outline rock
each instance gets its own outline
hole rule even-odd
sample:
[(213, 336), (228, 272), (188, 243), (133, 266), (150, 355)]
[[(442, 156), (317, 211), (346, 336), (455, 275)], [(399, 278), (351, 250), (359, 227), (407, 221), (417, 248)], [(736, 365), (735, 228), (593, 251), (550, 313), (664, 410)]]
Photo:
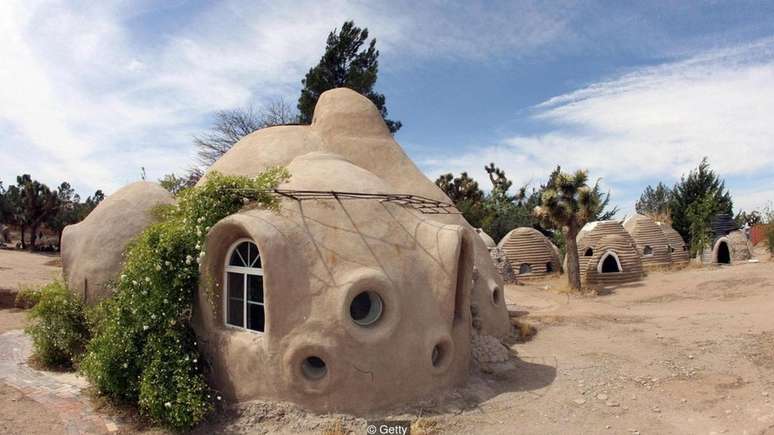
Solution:
[(601, 393), (596, 396), (598, 400), (603, 400), (601, 401), (607, 400), (608, 396), (605, 394)]
[(619, 407), (620, 405), (619, 403), (612, 401), (607, 401), (606, 404), (609, 407)]
[(580, 399), (581, 398), (577, 399), (573, 400), (575, 401), (572, 401), (578, 405), (582, 405), (586, 403), (586, 400), (584, 399)]

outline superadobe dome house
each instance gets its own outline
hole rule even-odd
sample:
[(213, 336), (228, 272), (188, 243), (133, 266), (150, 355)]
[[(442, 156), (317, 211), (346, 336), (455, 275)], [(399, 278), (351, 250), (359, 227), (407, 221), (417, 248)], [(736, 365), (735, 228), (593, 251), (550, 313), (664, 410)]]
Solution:
[(581, 279), (583, 285), (596, 286), (619, 285), (641, 280), (644, 276), (641, 260), (635, 242), (618, 221), (612, 220), (591, 222), (585, 225), (578, 235), (577, 240)]
[(667, 266), (671, 265), (671, 248), (668, 240), (664, 233), (657, 223), (649, 217), (639, 214), (635, 214), (627, 217), (624, 221), (623, 225), (625, 229), (632, 237), (640, 254), (643, 267), (650, 268)]
[(673, 265), (682, 266), (688, 264), (690, 260), (690, 252), (689, 247), (678, 232), (669, 224), (662, 222), (657, 222), (657, 224), (662, 231), (669, 244), (671, 259)]
[(559, 257), (558, 250), (544, 235), (534, 228), (520, 227), (511, 231), (503, 237), (498, 246), (504, 253), (513, 270), (519, 278), (532, 278), (560, 272), (561, 263)]
[(154, 221), (152, 211), (156, 206), (174, 203), (174, 198), (166, 189), (155, 183), (141, 181), (127, 185), (106, 198), (82, 222), (65, 227), (62, 236), (61, 255), (65, 279), (69, 289), (80, 296), (82, 300), (91, 305), (95, 304), (112, 294), (110, 283), (115, 280), (121, 270), (123, 253), (130, 241), (137, 236)]
[[(254, 176), (273, 166), (285, 166), (292, 177), (276, 191), (281, 198), (279, 211), (247, 207), (217, 223), (209, 230), (200, 267), (200, 288), (195, 298), (192, 323), (209, 370), (209, 382), (233, 402), (260, 399), (288, 401), (314, 411), (373, 412), (431, 396), (467, 382), (473, 360), (473, 343), (490, 342), (508, 335), (511, 329), (503, 293), (503, 284), (491, 260), (486, 244), (460, 214), (445, 212), (450, 201), (440, 189), (420, 172), (391, 135), (378, 111), (368, 99), (346, 88), (325, 92), (319, 99), (311, 125), (269, 127), (246, 136), (208, 170), (230, 175)], [(90, 262), (91, 252), (69, 263)]]
[(739, 230), (737, 225), (733, 218), (728, 214), (718, 214), (712, 218), (711, 223), (712, 242), (710, 246), (707, 246), (701, 254), (701, 259), (704, 264), (732, 264), (749, 260), (752, 258), (752, 249), (749, 241), (743, 231)]

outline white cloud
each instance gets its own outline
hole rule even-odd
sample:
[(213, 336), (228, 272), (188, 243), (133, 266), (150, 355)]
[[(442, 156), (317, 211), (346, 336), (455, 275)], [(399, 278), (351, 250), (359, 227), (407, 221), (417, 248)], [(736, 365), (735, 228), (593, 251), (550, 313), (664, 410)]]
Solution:
[(537, 176), (540, 181), (557, 163), (568, 169), (586, 168), (593, 177), (603, 177), (609, 185), (638, 185), (636, 190), (622, 190), (616, 200), (628, 211), (641, 190), (642, 181), (660, 179), (670, 183), (694, 167), (703, 156), (708, 156), (713, 167), (726, 178), (738, 204), (749, 207), (760, 202), (763, 196), (773, 199), (771, 190), (750, 191), (749, 180), (768, 176), (774, 166), (774, 122), (770, 119), (774, 109), (774, 39), (766, 39), (753, 44), (708, 52), (677, 62), (637, 70), (549, 100), (533, 108), (533, 122), (543, 126), (544, 133), (506, 137), (498, 145), (477, 147), (451, 159), (427, 161), (424, 166), (432, 173), (475, 169), (472, 174), (483, 181), (483, 166), (490, 161), (497, 162), (521, 184)]
[[(478, 57), (508, 49), (515, 53), (529, 53), (562, 35), (562, 14), (542, 11), (533, 5), (508, 6), (509, 14), (498, 14), (473, 3), (443, 11), (448, 5), (432, 2), (397, 4), (390, 2), (368, 4), (338, 0), (327, 2), (216, 2), (192, 11), (175, 5), (150, 2), (88, 2), (7, 0), (0, 2), (0, 151), (6, 158), (0, 169), (0, 179), (10, 183), (17, 174), (27, 172), (51, 185), (67, 179), (83, 194), (100, 187), (109, 192), (138, 177), (141, 165), (146, 167), (150, 179), (188, 167), (192, 161), (191, 136), (206, 127), (206, 117), (214, 111), (281, 96), (294, 102), (304, 73), (321, 55), (328, 31), (351, 18), (376, 36), (386, 64), (399, 68), (403, 58), (446, 57)], [(157, 29), (147, 28), (157, 12), (175, 15), (173, 23)], [(497, 32), (484, 31), (494, 22)]]

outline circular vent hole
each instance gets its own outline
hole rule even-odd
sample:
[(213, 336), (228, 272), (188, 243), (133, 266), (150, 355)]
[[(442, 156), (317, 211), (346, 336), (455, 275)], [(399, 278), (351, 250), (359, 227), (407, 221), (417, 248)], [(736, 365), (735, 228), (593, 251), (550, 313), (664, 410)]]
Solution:
[(361, 326), (370, 326), (379, 320), (383, 311), (383, 302), (381, 297), (376, 292), (370, 291), (365, 291), (358, 294), (352, 301), (350, 305), (350, 315), (354, 322)]
[(499, 305), (502, 298), (502, 293), (500, 288), (499, 287), (495, 287), (492, 293), (492, 300), (495, 305)]
[(302, 364), (302, 371), (304, 375), (307, 379), (314, 380), (318, 380), (324, 377), (327, 372), (327, 368), (325, 362), (321, 358), (314, 356), (310, 356), (305, 359)]

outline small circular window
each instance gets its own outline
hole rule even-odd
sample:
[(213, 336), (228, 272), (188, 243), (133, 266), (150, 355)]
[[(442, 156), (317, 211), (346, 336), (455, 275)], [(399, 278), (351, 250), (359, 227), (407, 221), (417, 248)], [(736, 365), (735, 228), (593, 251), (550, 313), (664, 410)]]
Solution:
[(327, 373), (327, 367), (324, 361), (320, 358), (316, 356), (310, 356), (305, 359), (302, 363), (302, 371), (304, 375), (307, 379), (314, 380), (318, 380), (324, 377)]
[(364, 326), (371, 326), (381, 318), (383, 311), (383, 302), (378, 293), (369, 290), (362, 292), (355, 296), (350, 304), (350, 316), (357, 325)]

